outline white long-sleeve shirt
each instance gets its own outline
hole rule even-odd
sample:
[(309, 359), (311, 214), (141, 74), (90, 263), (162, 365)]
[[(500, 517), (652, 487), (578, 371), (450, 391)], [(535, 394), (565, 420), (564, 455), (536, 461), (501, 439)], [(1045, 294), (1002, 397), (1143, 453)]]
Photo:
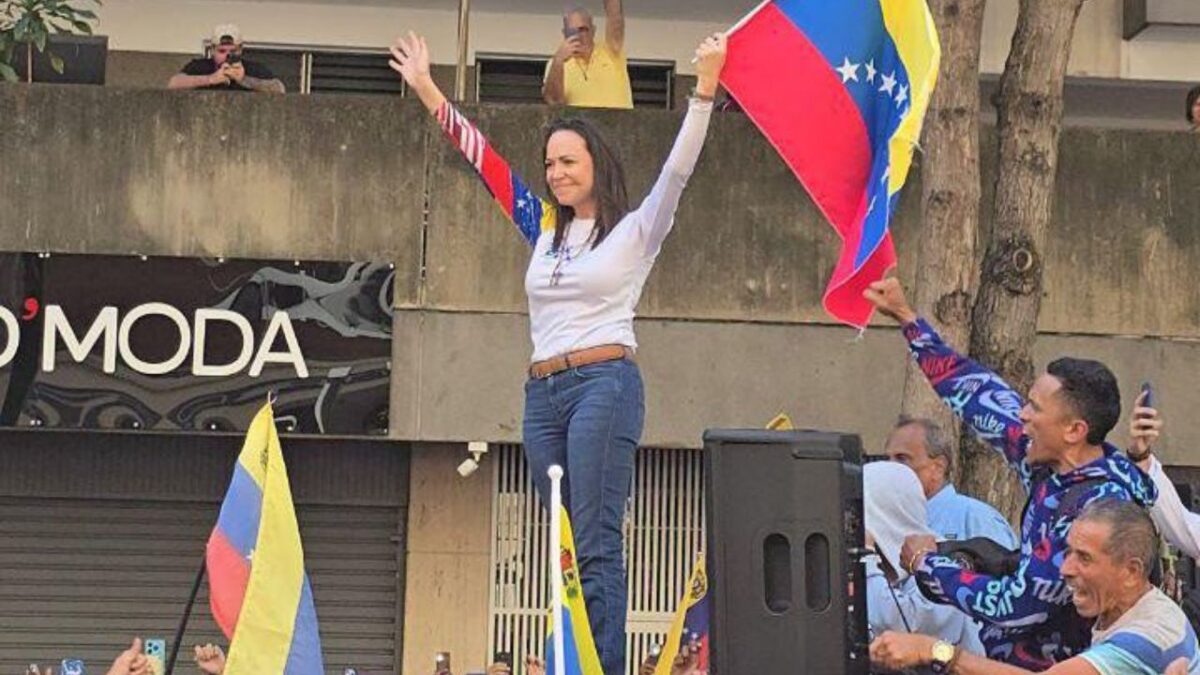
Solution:
[(532, 361), (539, 361), (580, 349), (614, 343), (637, 348), (633, 327), (635, 309), (653, 264), (674, 223), (676, 208), (704, 144), (713, 103), (692, 100), (673, 149), (652, 189), (639, 207), (627, 214), (598, 246), (592, 248), (593, 219), (576, 219), (571, 222), (559, 251), (553, 251), (554, 229), (543, 230), (537, 240), (525, 277), (533, 350)]
[(706, 139), (713, 103), (692, 99), (675, 143), (654, 186), (641, 204), (625, 216), (596, 248), (591, 247), (592, 220), (575, 219), (569, 226), (561, 250), (552, 252), (556, 217), (555, 205), (536, 196), (474, 126), (447, 101), (436, 113), (442, 128), (479, 175), (498, 204), (534, 251), (524, 280), (528, 296), (534, 361), (604, 344), (617, 344), (637, 348), (633, 327), (634, 312), (650, 270), (674, 222), (676, 209)]
[(1149, 474), (1158, 492), (1158, 498), (1151, 510), (1151, 517), (1167, 541), (1194, 559), (1200, 559), (1200, 515), (1189, 511), (1183, 503), (1175, 487), (1164, 471), (1157, 457), (1152, 456)]

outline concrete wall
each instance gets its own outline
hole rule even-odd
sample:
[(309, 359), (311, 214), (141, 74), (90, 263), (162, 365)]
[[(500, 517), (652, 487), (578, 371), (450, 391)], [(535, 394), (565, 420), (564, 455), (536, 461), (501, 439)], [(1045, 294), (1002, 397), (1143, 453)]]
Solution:
[[(398, 439), (519, 441), (521, 374), (529, 352), (522, 279), (527, 250), (416, 102), (348, 97), (267, 97), (16, 85), (0, 87), (0, 118), (12, 121), (0, 141), (5, 166), (0, 175), (0, 248), (12, 250), (390, 260), (398, 267), (393, 433)], [(676, 223), (639, 306), (650, 415), (646, 444), (694, 447), (705, 425), (758, 425), (782, 408), (806, 424), (862, 431), (876, 445), (896, 411), (903, 350), (888, 329), (870, 331), (860, 344), (849, 329), (830, 326), (818, 302), (836, 256), (836, 239), (774, 152), (742, 116), (718, 116)], [(1055, 225), (1047, 250), (1041, 357), (1085, 349), (1111, 354), (1130, 391), (1141, 378), (1155, 380), (1167, 415), (1200, 401), (1191, 383), (1200, 363), (1200, 232), (1200, 164), (1196, 137), (1186, 134), (1069, 130), (1064, 137)], [(677, 113), (595, 113), (626, 159), (632, 195), (644, 195), (678, 127)], [(539, 184), (539, 127), (553, 112), (541, 107), (487, 107), (468, 111), (519, 171)], [(902, 278), (911, 275), (918, 202), (907, 198), (894, 225)], [(1200, 431), (1178, 423), (1165, 446), (1176, 463), (1200, 463), (1187, 449), (1200, 445)], [(429, 188), (428, 216), (421, 190)]]

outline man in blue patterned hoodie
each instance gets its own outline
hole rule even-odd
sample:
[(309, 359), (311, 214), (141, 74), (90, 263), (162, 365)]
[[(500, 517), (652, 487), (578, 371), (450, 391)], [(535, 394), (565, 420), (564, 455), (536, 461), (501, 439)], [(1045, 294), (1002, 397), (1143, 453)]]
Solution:
[(1091, 621), (1078, 616), (1060, 570), (1067, 549), (1066, 536), (1074, 519), (1087, 504), (1104, 497), (1130, 501), (1149, 508), (1157, 497), (1152, 481), (1105, 439), (1120, 417), (1120, 395), (1115, 376), (1098, 361), (1068, 358), (1056, 359), (1034, 382), (1025, 401), (995, 373), (952, 350), (928, 323), (912, 311), (896, 278), (873, 283), (864, 294), (882, 313), (898, 321), (915, 360), (943, 401), (984, 441), (1003, 454), (1008, 464), (1017, 472), (1029, 496), (1021, 521), (1021, 556), (1015, 573), (996, 577), (966, 570), (949, 558), (937, 555), (934, 539), (923, 534), (907, 538), (900, 562), (914, 574), (923, 592), (934, 602), (954, 605), (983, 624), (981, 639), (989, 657), (1035, 671), (1044, 670), (1085, 650), (1091, 642)]

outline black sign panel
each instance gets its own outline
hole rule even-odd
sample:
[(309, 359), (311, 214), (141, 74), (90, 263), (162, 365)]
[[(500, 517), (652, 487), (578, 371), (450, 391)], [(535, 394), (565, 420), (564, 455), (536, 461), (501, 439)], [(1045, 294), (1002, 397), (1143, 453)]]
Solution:
[(0, 426), (65, 428), (170, 430), (221, 432), (245, 430), (257, 409), (272, 396), (281, 432), (347, 435), (386, 435), (389, 406), (393, 267), (383, 263), (297, 262), (15, 253), (0, 253)]

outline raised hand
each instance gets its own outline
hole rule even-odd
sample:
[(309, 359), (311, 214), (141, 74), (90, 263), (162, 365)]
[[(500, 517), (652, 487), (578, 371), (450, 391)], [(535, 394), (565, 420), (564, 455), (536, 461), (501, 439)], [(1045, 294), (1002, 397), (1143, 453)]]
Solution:
[(864, 298), (871, 302), (881, 313), (892, 318), (902, 324), (906, 324), (916, 320), (917, 316), (906, 299), (900, 281), (893, 277), (874, 282), (863, 292)]
[(726, 60), (727, 48), (727, 37), (722, 33), (714, 33), (703, 41), (697, 48), (695, 54), (697, 81), (696, 89), (697, 93), (704, 96), (711, 97), (715, 95), (719, 81), (720, 74)]
[(430, 55), (425, 39), (410, 30), (407, 36), (398, 37), (389, 49), (392, 57), (389, 62), (390, 67), (401, 75), (408, 86), (414, 91), (429, 110), (435, 113), (446, 99), (433, 81), (430, 72)]
[(226, 659), (225, 655), (220, 647), (212, 644), (207, 644), (203, 646), (197, 645), (194, 648), (194, 659), (199, 669), (209, 675), (221, 675), (224, 671), (225, 663)]
[(1156, 409), (1145, 405), (1147, 391), (1142, 391), (1138, 397), (1131, 415), (1130, 426), (1131, 445), (1128, 451), (1130, 458), (1139, 461), (1146, 459), (1154, 443), (1158, 440), (1163, 426), (1163, 422), (1159, 413)]

